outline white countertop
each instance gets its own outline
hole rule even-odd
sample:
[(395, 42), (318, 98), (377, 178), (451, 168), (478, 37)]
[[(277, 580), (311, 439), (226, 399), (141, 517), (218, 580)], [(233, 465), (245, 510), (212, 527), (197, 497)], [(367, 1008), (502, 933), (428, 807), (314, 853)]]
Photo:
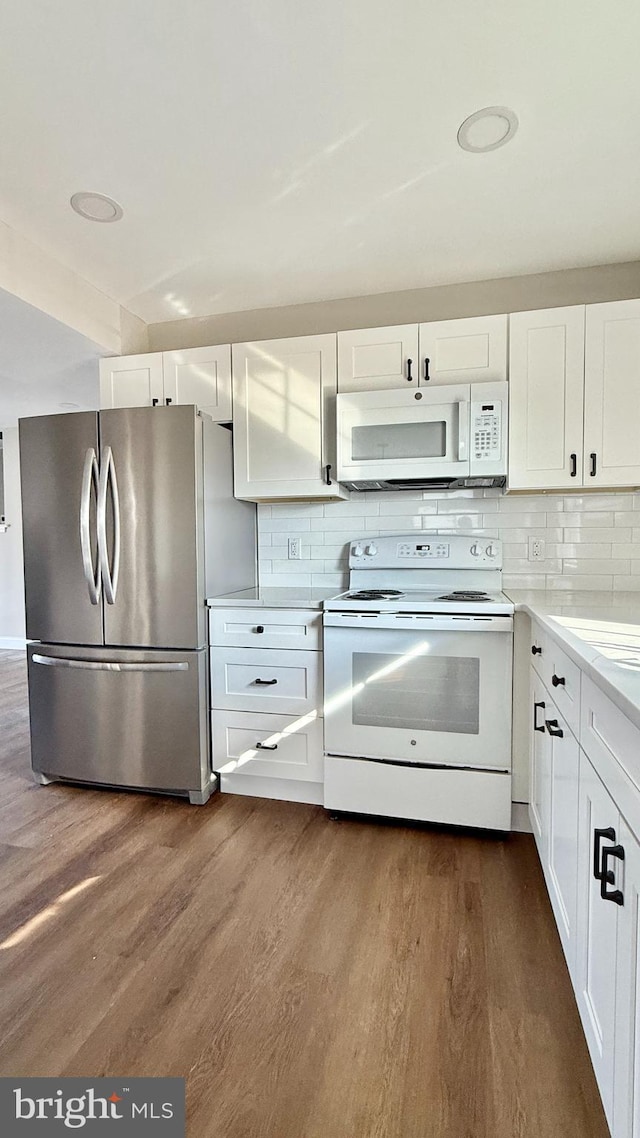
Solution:
[(640, 592), (615, 593), (594, 591), (567, 593), (508, 589), (507, 594), (519, 610), (528, 612), (559, 642), (567, 653), (636, 726), (640, 729)]
[(325, 589), (297, 588), (256, 587), (254, 588), (207, 598), (206, 604), (211, 607), (265, 607), (320, 610), (324, 600), (336, 595), (339, 590), (334, 587)]

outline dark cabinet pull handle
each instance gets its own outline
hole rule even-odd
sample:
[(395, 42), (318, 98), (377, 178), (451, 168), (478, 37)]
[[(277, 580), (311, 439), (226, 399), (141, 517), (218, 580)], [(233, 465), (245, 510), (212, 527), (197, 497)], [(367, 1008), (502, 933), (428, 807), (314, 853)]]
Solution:
[(531, 647), (531, 651), (532, 655), (541, 655), (542, 653), (542, 647), (541, 647), (534, 645)]
[(256, 742), (256, 749), (276, 750), (278, 746), (277, 744), (270, 745), (260, 742)]
[(545, 720), (548, 733), (552, 736), (562, 738), (564, 734), (562, 729), (558, 725), (558, 719), (546, 721)]
[(153, 398), (152, 401), (152, 405), (153, 407), (157, 406), (159, 402), (158, 398)]
[(540, 726), (537, 721), (537, 709), (544, 709), (545, 705), (544, 701), (540, 702), (534, 702), (533, 725), (533, 730), (540, 732), (545, 732), (545, 725), (543, 722)]
[(168, 396), (165, 400), (166, 405), (168, 406), (172, 403), (172, 399), (169, 397)]
[(555, 687), (561, 686), (565, 686), (565, 677), (560, 677), (555, 674), (552, 677), (552, 685)]
[(277, 679), (264, 680), (260, 678), (256, 678), (254, 681), (255, 685), (268, 686), (274, 685), (278, 683)]
[(407, 378), (406, 376), (408, 382), (412, 382), (413, 378), (412, 373), (412, 359), (407, 359)]
[(331, 464), (327, 464), (325, 468), (325, 482), (328, 486), (332, 485), (332, 481), (330, 476), (331, 472)]
[(430, 380), (429, 368), (430, 366), (430, 359), (427, 357), (425, 357), (424, 366), (424, 377), (426, 381)]
[(577, 453), (571, 453), (570, 458), (571, 464), (570, 477), (577, 477)]
[(616, 839), (616, 835), (615, 830), (611, 827), (601, 829), (597, 828), (594, 829), (593, 863), (593, 875), (596, 880), (602, 880), (601, 852), (600, 843), (603, 838), (615, 843)]
[(256, 626), (255, 631), (256, 633), (260, 634), (264, 633), (264, 626), (260, 625)]
[(611, 885), (615, 884), (615, 875), (614, 871), (608, 868), (608, 858), (615, 857), (624, 862), (625, 855), (624, 848), (620, 845), (615, 845), (604, 848), (602, 856), (602, 871), (600, 891), (602, 899), (621, 905), (625, 904), (623, 893), (620, 889), (607, 890), (607, 885)]
[(593, 477), (596, 475), (597, 465), (597, 456), (596, 452), (591, 452), (590, 455), (591, 468), (590, 469), (590, 476)]

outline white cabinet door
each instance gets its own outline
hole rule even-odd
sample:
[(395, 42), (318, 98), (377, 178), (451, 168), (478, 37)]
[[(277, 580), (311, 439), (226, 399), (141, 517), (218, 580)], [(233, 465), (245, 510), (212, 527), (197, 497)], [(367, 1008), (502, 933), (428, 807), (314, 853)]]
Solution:
[(613, 1125), (613, 1138), (640, 1138), (640, 868), (640, 842), (622, 819), (617, 837), (625, 853), (624, 864), (616, 861), (616, 885), (623, 892), (623, 902), (618, 915), (618, 941), (616, 989), (615, 1053), (615, 1083)]
[(572, 977), (575, 973), (578, 858), (578, 808), (580, 753), (578, 743), (567, 723), (551, 702), (547, 701), (546, 726), (550, 741), (549, 778), (549, 827), (547, 879), (550, 897), (569, 970)]
[(230, 344), (165, 352), (162, 354), (164, 382), (164, 400), (177, 404), (193, 404), (219, 422), (230, 422), (232, 417), (231, 374), (231, 351)]
[(584, 329), (585, 306), (561, 308), (511, 314), (509, 323), (510, 367), (509, 488), (514, 489), (574, 488), (582, 484), (583, 450)]
[(149, 353), (126, 357), (111, 357), (100, 360), (100, 405), (102, 409), (121, 408), (158, 405), (163, 402), (163, 370), (161, 353)]
[(338, 392), (347, 392), (400, 387), (414, 387), (418, 385), (420, 366), (418, 355), (418, 324), (339, 332), (337, 337), (338, 349)]
[(545, 724), (545, 718), (549, 713), (549, 703), (547, 694), (535, 670), (531, 667), (530, 675), (531, 717), (530, 754), (530, 805), (529, 812), (534, 835), (545, 874), (548, 862), (549, 842), (550, 787), (550, 739)]
[(584, 461), (584, 481), (586, 486), (616, 486), (640, 484), (640, 327), (640, 299), (586, 306)]
[(480, 317), (424, 323), (419, 326), (420, 372), (420, 383), (468, 383), (476, 381), (507, 380), (507, 315), (496, 315)]
[(337, 484), (335, 463), (336, 335), (330, 334), (234, 345), (232, 351), (233, 368), (235, 493), (237, 497), (255, 501), (283, 498), (328, 499), (345, 496)]
[[(616, 964), (619, 906), (601, 898), (601, 882), (594, 873), (602, 867), (602, 848), (616, 844), (619, 824), (618, 810), (585, 754), (581, 752), (580, 766), (579, 811), (577, 949), (575, 988), (579, 1010), (607, 1119), (611, 1127), (613, 1111), (616, 974)], [(594, 855), (599, 849), (598, 864), (594, 863)]]

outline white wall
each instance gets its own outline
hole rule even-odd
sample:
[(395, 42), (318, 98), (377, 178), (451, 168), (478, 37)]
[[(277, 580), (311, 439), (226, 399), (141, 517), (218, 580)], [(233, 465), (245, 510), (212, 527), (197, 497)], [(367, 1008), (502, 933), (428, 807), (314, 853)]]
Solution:
[[(424, 492), (352, 493), (349, 501), (323, 504), (279, 504), (258, 506), (261, 585), (341, 588), (346, 584), (348, 541), (356, 536), (423, 531), (480, 532), (503, 540), (505, 587), (569, 590), (640, 590), (640, 493), (620, 492), (576, 495), (546, 494), (503, 495), (497, 490), (468, 490), (439, 494)], [(546, 540), (546, 560), (536, 563), (528, 561), (528, 539), (532, 535)], [(287, 560), (287, 536), (301, 536), (303, 561)]]
[(0, 648), (24, 647), (25, 635), (21, 509), (18, 440), (18, 431), (16, 427), (3, 430), (4, 454), (5, 514), (9, 529), (4, 533), (0, 533)]

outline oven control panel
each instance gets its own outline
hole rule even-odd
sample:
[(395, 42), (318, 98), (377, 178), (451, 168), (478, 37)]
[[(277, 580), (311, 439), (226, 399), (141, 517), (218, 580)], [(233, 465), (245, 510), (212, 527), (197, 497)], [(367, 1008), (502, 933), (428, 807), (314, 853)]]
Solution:
[(408, 543), (410, 542), (397, 543), (397, 555), (399, 559), (436, 559), (440, 560), (448, 558), (450, 548), (448, 543), (440, 543), (417, 541)]

